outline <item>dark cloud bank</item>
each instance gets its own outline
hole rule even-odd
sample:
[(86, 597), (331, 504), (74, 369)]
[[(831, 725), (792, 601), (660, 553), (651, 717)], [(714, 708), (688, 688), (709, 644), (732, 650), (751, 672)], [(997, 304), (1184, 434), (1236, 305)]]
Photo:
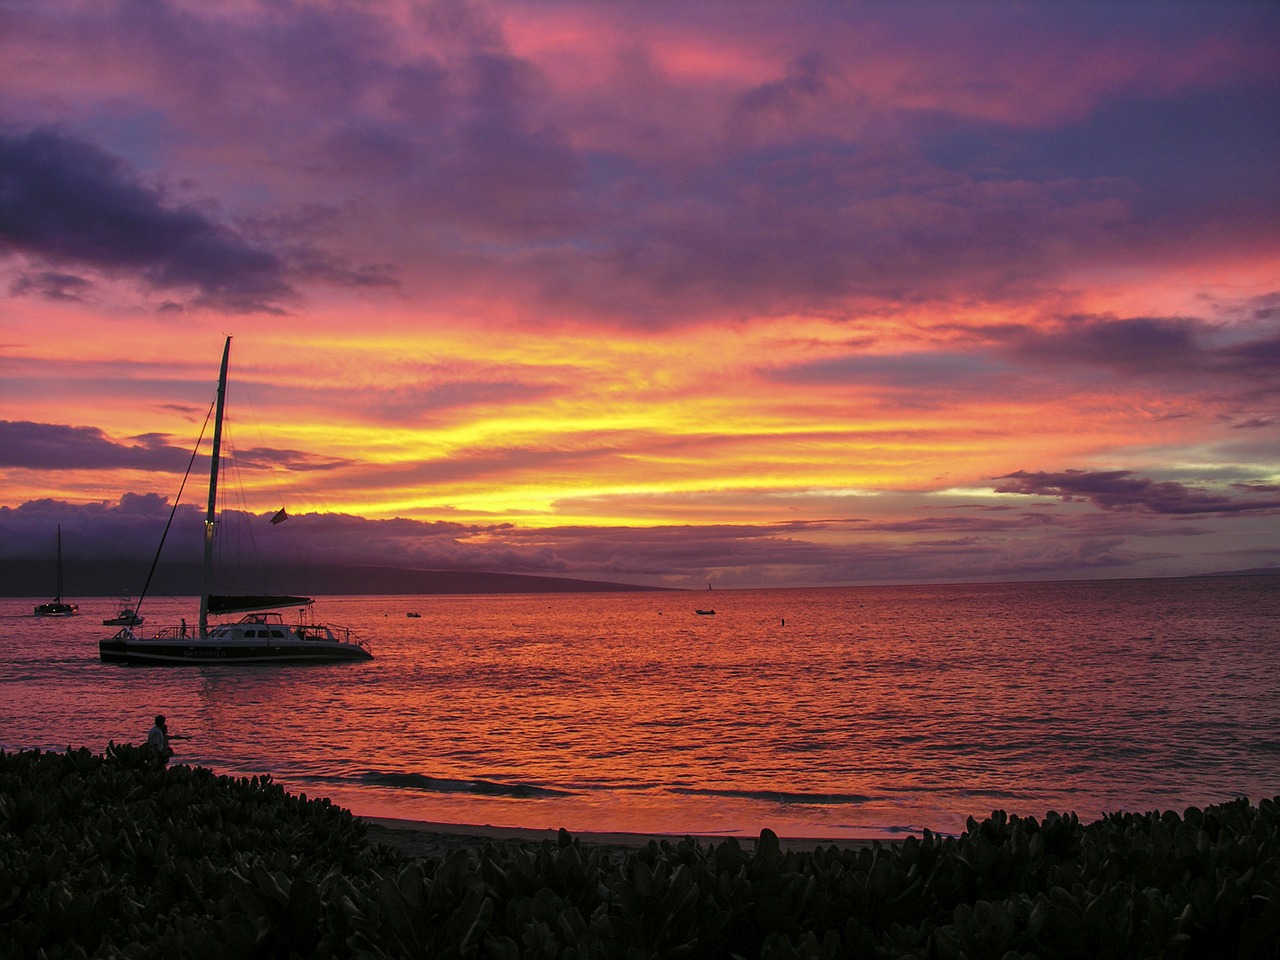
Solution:
[(236, 312), (270, 310), (294, 296), (282, 259), (195, 208), (170, 204), (162, 191), (145, 185), (125, 163), (92, 144), (46, 127), (24, 132), (0, 133), (0, 252), (23, 255), (43, 267), (21, 275), (11, 293), (39, 292), (56, 299), (80, 299), (92, 284), (88, 276), (67, 271), (74, 268), (93, 274), (139, 278), (156, 291), (195, 291), (193, 304)]
[(0, 421), (0, 466), (40, 470), (107, 469), (135, 469), (177, 472), (185, 470), (189, 454), (167, 444), (162, 438), (152, 435), (137, 438), (134, 445), (119, 444), (111, 440), (99, 428), (37, 423), (26, 421)]
[(1190, 516), (1275, 513), (1280, 511), (1280, 490), (1276, 486), (1235, 484), (1233, 489), (1246, 495), (1238, 497), (1215, 493), (1170, 481), (1161, 482), (1134, 476), (1128, 471), (1087, 472), (1083, 471), (1067, 471), (1059, 473), (1015, 473), (1000, 479), (995, 488), (997, 492), (1049, 496), (1068, 501), (1087, 501), (1102, 509), (1112, 511), (1133, 511)]
[[(128, 443), (113, 441), (100, 428), (19, 421), (0, 420), (0, 467), (42, 470), (98, 470), (127, 469), (182, 474), (192, 462), (190, 450), (172, 445), (167, 436), (148, 434), (132, 437)], [(344, 460), (320, 456), (292, 449), (258, 447), (237, 450), (237, 461), (246, 467), (265, 466), (286, 468), (292, 471), (330, 470), (346, 464)], [(195, 457), (193, 470), (208, 472), (208, 457)]]
[[(222, 523), (223, 537), (253, 545), (259, 560), (239, 566), (242, 577), (262, 576), (273, 590), (316, 593), (389, 593), (518, 592), (617, 585), (695, 587), (711, 581), (722, 587), (1034, 579), (1123, 574), (1150, 557), (1129, 544), (1135, 538), (1174, 535), (1160, 518), (1205, 519), (1280, 514), (1280, 488), (1237, 483), (1230, 494), (1136, 476), (1126, 471), (1017, 472), (997, 480), (997, 491), (1091, 507), (1084, 512), (1031, 501), (1025, 506), (980, 507), (906, 520), (833, 519), (752, 525), (523, 529), (514, 526), (370, 519), (336, 514), (306, 514), (274, 527), (268, 516), (230, 513)], [(72, 504), (48, 499), (0, 509), (0, 590), (9, 595), (39, 595), (50, 586), (54, 531), (61, 525), (68, 570), (80, 578), (81, 596), (139, 591), (172, 507), (159, 495), (126, 495), (117, 503)], [(161, 563), (160, 593), (197, 593), (202, 513), (195, 505), (178, 508)], [(1280, 569), (1280, 549), (1250, 566)], [(525, 581), (518, 577), (568, 578), (579, 583)], [(1205, 531), (1191, 528), (1175, 535), (1198, 536)]]

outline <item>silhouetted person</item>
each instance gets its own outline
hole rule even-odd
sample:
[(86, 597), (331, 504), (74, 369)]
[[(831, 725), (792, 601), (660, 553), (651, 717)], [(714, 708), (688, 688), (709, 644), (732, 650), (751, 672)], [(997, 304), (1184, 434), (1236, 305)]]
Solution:
[(173, 753), (170, 743), (170, 739), (164, 715), (156, 715), (154, 724), (147, 736), (146, 747), (156, 758), (160, 766), (166, 766)]

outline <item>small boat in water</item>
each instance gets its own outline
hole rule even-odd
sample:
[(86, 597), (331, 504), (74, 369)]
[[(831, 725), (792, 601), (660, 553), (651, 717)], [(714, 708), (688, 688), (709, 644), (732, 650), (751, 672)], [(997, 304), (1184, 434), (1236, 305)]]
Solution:
[(697, 615), (704, 616), (714, 615), (716, 611), (712, 610), (696, 609), (695, 612)]
[(57, 529), (56, 589), (56, 596), (52, 601), (38, 605), (34, 607), (33, 615), (40, 617), (65, 617), (78, 615), (78, 604), (68, 603), (63, 600), (63, 581), (60, 524)]
[[(222, 356), (214, 411), (210, 477), (204, 541), (202, 590), (197, 626), (189, 628), (184, 618), (180, 625), (163, 628), (151, 636), (142, 636), (129, 625), (98, 644), (102, 661), (144, 665), (161, 665), (215, 663), (236, 664), (292, 662), (297, 663), (368, 660), (373, 657), (368, 643), (344, 627), (301, 622), (301, 610), (313, 604), (312, 598), (282, 595), (225, 596), (211, 593), (213, 570), (213, 537), (217, 525), (216, 506), (222, 429), (231, 337), (227, 337)], [(261, 612), (286, 607), (301, 607), (298, 624), (286, 624), (280, 614)], [(243, 614), (238, 622), (210, 624), (209, 616)]]
[(40, 617), (65, 617), (78, 615), (78, 604), (68, 603), (56, 599), (46, 603), (38, 605), (34, 608), (33, 615)]
[(136, 626), (140, 625), (144, 622), (144, 618), (138, 615), (132, 607), (124, 606), (116, 616), (102, 620), (103, 625), (114, 626)]

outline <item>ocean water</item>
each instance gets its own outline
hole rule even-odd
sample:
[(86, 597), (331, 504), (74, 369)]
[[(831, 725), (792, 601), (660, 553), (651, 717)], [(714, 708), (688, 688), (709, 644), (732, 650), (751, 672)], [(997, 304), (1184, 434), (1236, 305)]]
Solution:
[[(0, 599), (0, 743), (5, 749), (86, 747), (99, 752), (110, 741), (140, 743), (158, 711), (181, 736), (177, 759), (235, 775), (268, 774), (294, 792), (328, 797), (359, 814), (460, 823), (597, 831), (754, 836), (765, 826), (791, 838), (889, 837), (926, 828), (949, 834), (996, 809), (1039, 817), (1052, 810), (1093, 819), (1108, 811), (1167, 809), (1280, 794), (1280, 577), (1240, 577), (1142, 581), (570, 595), (320, 598), (312, 615), (351, 627), (371, 641), (377, 659), (369, 663), (299, 666), (137, 668), (103, 664), (96, 654), (114, 600), (80, 600), (81, 616), (59, 621), (31, 617), (37, 599)], [(195, 616), (195, 600), (167, 597), (144, 605), (148, 627)]]

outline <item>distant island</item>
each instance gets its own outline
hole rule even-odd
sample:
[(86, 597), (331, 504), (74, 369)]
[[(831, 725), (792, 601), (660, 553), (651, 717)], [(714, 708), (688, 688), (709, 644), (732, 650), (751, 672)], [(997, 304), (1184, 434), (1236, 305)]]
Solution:
[[(271, 576), (271, 591), (312, 596), (365, 595), (504, 594), (645, 591), (666, 589), (625, 583), (512, 573), (318, 565), (290, 567)], [(128, 595), (137, 596), (147, 578), (147, 565), (139, 563), (68, 560), (65, 565), (66, 595), (74, 598)], [(0, 597), (40, 597), (51, 590), (49, 570), (28, 561), (0, 560)], [(190, 596), (200, 593), (200, 568), (198, 564), (163, 564), (157, 569), (149, 595)]]

